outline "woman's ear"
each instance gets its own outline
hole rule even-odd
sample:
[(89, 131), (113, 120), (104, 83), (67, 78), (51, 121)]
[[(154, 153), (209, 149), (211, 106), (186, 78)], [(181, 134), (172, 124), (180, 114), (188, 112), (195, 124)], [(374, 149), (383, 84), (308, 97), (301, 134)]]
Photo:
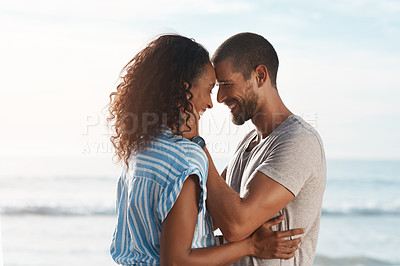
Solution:
[[(186, 91), (189, 87), (189, 83), (185, 81), (183, 82), (185, 89)], [(191, 94), (187, 92), (186, 95), (187, 100), (188, 100), (193, 96)]]
[(183, 83), (185, 90), (187, 90), (189, 86), (189, 83), (185, 81), (183, 81)]

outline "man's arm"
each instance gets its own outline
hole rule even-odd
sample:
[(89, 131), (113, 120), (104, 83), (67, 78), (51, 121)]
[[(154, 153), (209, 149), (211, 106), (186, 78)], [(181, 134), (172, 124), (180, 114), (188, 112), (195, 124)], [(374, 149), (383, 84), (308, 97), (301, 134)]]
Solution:
[[(267, 228), (261, 228), (250, 237), (238, 242), (226, 244), (214, 247), (191, 249), (192, 242), (197, 220), (198, 211), (201, 189), (196, 175), (192, 175), (187, 178), (175, 203), (162, 224), (160, 240), (160, 259), (161, 265), (229, 265), (247, 255), (270, 259), (280, 258), (289, 259), (293, 257), (297, 249), (301, 239), (286, 240), (288, 236), (304, 233), (301, 229), (296, 229), (285, 232), (273, 232)], [(277, 224), (282, 220), (278, 218), (268, 222), (267, 227)]]
[(230, 188), (219, 174), (206, 147), (205, 151), (209, 160), (209, 169), (207, 182), (208, 194), (207, 207), (214, 221), (219, 227), (223, 234), (225, 239), (230, 242), (242, 240), (248, 236), (287, 205), (294, 197), (292, 193), (282, 185), (260, 172), (254, 172), (250, 182), (247, 186), (247, 193), (242, 199), (234, 190)]
[(221, 178), (224, 180), (226, 180), (226, 176), (227, 168), (225, 168), (221, 174)]
[[(220, 229), (220, 227), (215, 219), (213, 217), (213, 227), (214, 231), (218, 229), (219, 227)], [(225, 181), (226, 180), (226, 176), (227, 168), (225, 168), (221, 174), (221, 178)], [(208, 202), (209, 202), (207, 198), (207, 208), (209, 204)]]

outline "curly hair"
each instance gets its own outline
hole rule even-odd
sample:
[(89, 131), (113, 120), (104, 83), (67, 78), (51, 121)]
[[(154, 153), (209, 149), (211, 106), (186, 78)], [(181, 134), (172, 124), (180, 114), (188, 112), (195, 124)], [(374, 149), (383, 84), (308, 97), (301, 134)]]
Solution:
[[(182, 113), (189, 114), (193, 107), (190, 101), (193, 96), (190, 90), (196, 79), (204, 73), (206, 65), (209, 61), (209, 53), (205, 48), (193, 40), (179, 35), (164, 35), (151, 42), (142, 50), (131, 59), (121, 72), (126, 74), (121, 75), (121, 81), (114, 92), (110, 93), (110, 98), (108, 122), (112, 122), (116, 134), (110, 138), (119, 161), (124, 161), (129, 168), (128, 161), (131, 155), (148, 146), (152, 138), (157, 136), (165, 125), (174, 130), (177, 135), (184, 133), (180, 129)], [(184, 122), (187, 126), (188, 118)]]

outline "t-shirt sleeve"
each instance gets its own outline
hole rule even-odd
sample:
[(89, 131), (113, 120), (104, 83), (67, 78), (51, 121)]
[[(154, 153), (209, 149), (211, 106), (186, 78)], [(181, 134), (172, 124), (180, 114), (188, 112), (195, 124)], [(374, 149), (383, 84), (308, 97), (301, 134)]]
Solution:
[[(205, 207), (205, 202), (207, 195), (206, 183), (208, 168), (208, 161), (203, 150), (199, 147), (200, 151), (195, 151), (187, 154), (188, 164), (188, 168), (184, 171), (178, 176), (172, 179), (163, 190), (160, 196), (157, 209), (157, 213), (162, 223), (174, 205), (182, 189), (184, 183), (187, 178), (191, 175), (196, 175), (199, 180), (199, 184), (201, 188), (201, 192), (198, 211)], [(203, 152), (204, 156), (200, 153)]]
[(316, 135), (308, 131), (302, 131), (286, 135), (280, 139), (276, 141), (271, 153), (267, 157), (262, 164), (257, 167), (256, 170), (266, 175), (270, 178), (284, 186), (295, 195), (296, 197), (306, 182), (312, 177), (315, 172), (316, 166), (321, 163), (321, 146)]

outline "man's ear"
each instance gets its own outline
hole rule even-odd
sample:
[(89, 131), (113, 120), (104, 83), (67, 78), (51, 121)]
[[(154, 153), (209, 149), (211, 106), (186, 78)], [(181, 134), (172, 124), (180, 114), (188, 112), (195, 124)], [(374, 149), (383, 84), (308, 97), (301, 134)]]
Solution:
[(258, 65), (255, 70), (256, 77), (257, 83), (259, 87), (263, 86), (263, 85), (266, 81), (268, 78), (268, 73), (267, 69), (265, 65)]

